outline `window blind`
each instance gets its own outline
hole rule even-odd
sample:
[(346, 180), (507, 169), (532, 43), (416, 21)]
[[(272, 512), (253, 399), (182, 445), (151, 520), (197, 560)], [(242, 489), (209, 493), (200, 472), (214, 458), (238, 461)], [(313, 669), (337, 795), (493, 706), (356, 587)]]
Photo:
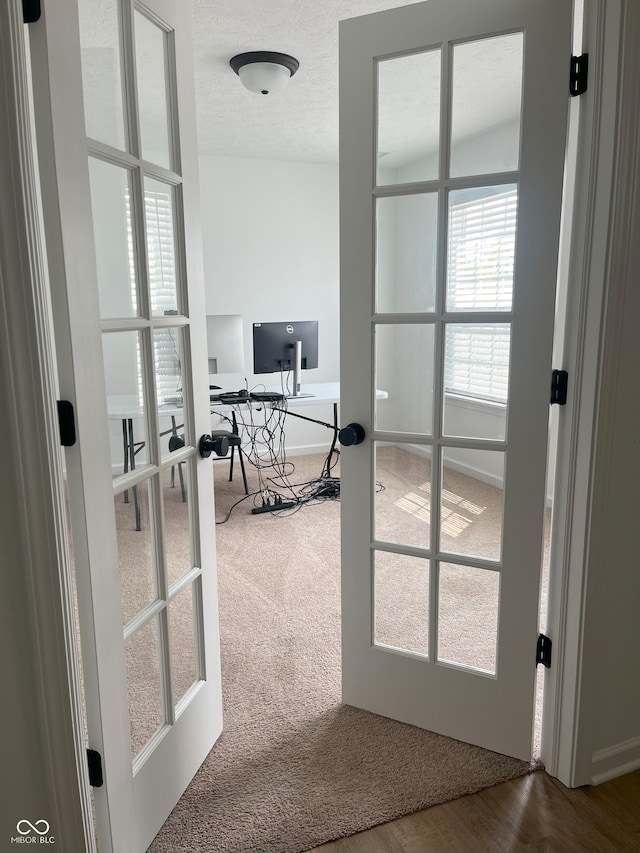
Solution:
[[(146, 190), (144, 198), (148, 272), (151, 308), (154, 315), (162, 315), (169, 311), (174, 311), (176, 306), (176, 283), (172, 202), (170, 193)], [(153, 343), (158, 403), (161, 404), (181, 390), (181, 358), (178, 329), (158, 329), (154, 331)], [(132, 304), (136, 306), (136, 286), (130, 197), (127, 192), (126, 202), (127, 211), (130, 276)], [(142, 379), (140, 346), (138, 340), (138, 373), (139, 395), (142, 403)]]
[[(515, 189), (451, 206), (449, 214), (447, 288), (447, 310), (451, 312), (508, 311), (512, 304), (517, 202), (517, 193)], [(507, 401), (510, 340), (510, 324), (481, 325), (449, 324), (446, 331), (445, 346), (445, 390), (451, 393), (503, 403)]]

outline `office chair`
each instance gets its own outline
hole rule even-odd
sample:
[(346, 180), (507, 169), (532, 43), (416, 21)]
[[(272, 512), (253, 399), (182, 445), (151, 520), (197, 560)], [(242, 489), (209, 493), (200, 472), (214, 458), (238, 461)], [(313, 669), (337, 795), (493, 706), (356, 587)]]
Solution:
[[(240, 464), (245, 494), (249, 494), (248, 486), (243, 456), (241, 448), (241, 437), (238, 431), (237, 420), (236, 421), (235, 411), (232, 415), (232, 431), (222, 430), (216, 430), (212, 432), (212, 436), (226, 436), (231, 450), (229, 476), (229, 483), (233, 480), (234, 457), (237, 448)], [(185, 446), (184, 436), (176, 434), (172, 434), (169, 439), (169, 451), (173, 452)], [(177, 467), (179, 476), (181, 492), (183, 502), (186, 501), (186, 495), (182, 470), (181, 465), (184, 463), (178, 463)], [(171, 487), (175, 486), (175, 466), (171, 467)], [(222, 460), (226, 459), (226, 457), (214, 457), (214, 461)]]

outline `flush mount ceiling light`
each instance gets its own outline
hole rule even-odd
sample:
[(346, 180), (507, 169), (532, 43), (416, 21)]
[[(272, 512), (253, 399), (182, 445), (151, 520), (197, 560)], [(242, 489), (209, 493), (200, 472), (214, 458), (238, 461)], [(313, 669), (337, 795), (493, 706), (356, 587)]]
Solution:
[(242, 83), (249, 91), (266, 95), (275, 92), (283, 90), (287, 85), (290, 78), (295, 74), (299, 67), (299, 61), (291, 56), (282, 53), (266, 51), (255, 51), (236, 55), (230, 61), (231, 68), (239, 76)]

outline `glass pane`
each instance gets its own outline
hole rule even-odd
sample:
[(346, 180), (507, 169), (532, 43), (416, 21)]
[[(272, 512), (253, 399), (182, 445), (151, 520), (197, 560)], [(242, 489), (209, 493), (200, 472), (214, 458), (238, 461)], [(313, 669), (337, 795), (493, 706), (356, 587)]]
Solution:
[(167, 168), (171, 168), (167, 85), (167, 63), (166, 50), (167, 42), (165, 32), (139, 12), (135, 10), (135, 45), (138, 104), (139, 108), (142, 158)]
[(378, 61), (377, 167), (377, 185), (383, 185), (437, 179), (439, 170), (440, 81), (441, 75), (441, 49), (437, 49), (407, 56)]
[(498, 186), (450, 191), (449, 198), (447, 261), (447, 311), (510, 311), (512, 306), (517, 204), (517, 185)]
[(183, 406), (182, 367), (184, 363), (183, 346), (184, 329), (177, 327), (156, 329), (153, 334), (153, 343), (158, 409), (161, 453), (163, 457), (180, 449), (184, 444), (186, 411)]
[(142, 342), (140, 331), (106, 333), (102, 335), (105, 378), (109, 419), (112, 469), (114, 477), (148, 463), (147, 440), (148, 435), (143, 390), (143, 379), (141, 349)]
[(381, 551), (374, 551), (375, 643), (387, 645), (428, 656), (429, 596), (429, 560)]
[(182, 405), (183, 399), (182, 373), (183, 357), (183, 336), (184, 332), (182, 327), (157, 328), (153, 333), (154, 359), (156, 378), (157, 396), (160, 415), (170, 407), (175, 408), (177, 403)]
[(500, 577), (498, 572), (470, 567), (443, 563), (439, 570), (438, 627), (438, 660), (462, 665), (496, 674), (496, 664)]
[(446, 394), (444, 402), (444, 434), (448, 437), (465, 437), (483, 439), (504, 440), (506, 433), (507, 405), (487, 402), (465, 396)]
[(87, 136), (120, 149), (125, 149), (125, 131), (118, 12), (119, 0), (80, 0), (78, 5), (80, 24), (81, 58), (85, 119)]
[(159, 316), (176, 314), (178, 309), (176, 271), (176, 258), (174, 224), (174, 194), (170, 185), (145, 176), (144, 182), (145, 222), (150, 298), (153, 316)]
[(522, 92), (523, 33), (515, 33), (456, 45), (453, 49), (453, 77), (450, 176), (455, 177), (517, 170), (519, 163), (520, 128)]
[(164, 722), (161, 670), (160, 665), (159, 625), (158, 617), (153, 617), (125, 643), (125, 660), (127, 679), (131, 744), (133, 758), (137, 755), (150, 738)]
[[(445, 329), (445, 358), (444, 369), (445, 413), (444, 428), (445, 434), (463, 437), (505, 439), (506, 412), (509, 386), (510, 324), (471, 325), (467, 324), (446, 324)], [(476, 405), (477, 412), (470, 411), (466, 421), (459, 414), (461, 401), (467, 401), (467, 407), (474, 403), (495, 403), (495, 416), (489, 419), (479, 417), (480, 406)]]
[(130, 175), (129, 171), (89, 156), (89, 168), (94, 236), (96, 255), (100, 314), (101, 318), (125, 318), (139, 315), (139, 311), (132, 226)]
[(162, 475), (165, 530), (165, 550), (168, 584), (171, 585), (194, 567), (191, 545), (191, 528), (189, 506), (192, 497), (191, 488), (190, 463), (186, 461), (163, 471)]
[(375, 401), (375, 428), (383, 431), (418, 433), (428, 435), (432, 433), (434, 341), (434, 326), (429, 324), (376, 324), (375, 329), (375, 388), (388, 392), (388, 399)]
[(503, 489), (505, 456), (504, 452), (469, 449), (450, 448), (443, 451), (440, 550), (450, 553), (494, 560), (500, 560), (503, 522)]
[[(118, 560), (123, 618), (123, 625), (127, 623), (157, 598), (157, 586), (150, 520), (150, 498), (149, 481), (144, 481), (132, 489), (115, 497), (115, 508)], [(140, 516), (140, 530), (136, 530), (135, 506), (137, 500)]]
[(376, 311), (380, 313), (401, 312), (433, 312), (435, 308), (438, 193), (429, 193), (377, 199)]
[(431, 452), (431, 448), (423, 448), (424, 454), (419, 455), (416, 449), (377, 441), (374, 446), (376, 487), (375, 500), (375, 530), (374, 535), (376, 540), (428, 548), (430, 543), (431, 499), (431, 461), (426, 454)]
[(174, 697), (176, 705), (198, 678), (196, 632), (196, 621), (194, 607), (194, 597), (196, 593), (195, 584), (188, 586), (179, 592), (169, 603), (170, 639)]

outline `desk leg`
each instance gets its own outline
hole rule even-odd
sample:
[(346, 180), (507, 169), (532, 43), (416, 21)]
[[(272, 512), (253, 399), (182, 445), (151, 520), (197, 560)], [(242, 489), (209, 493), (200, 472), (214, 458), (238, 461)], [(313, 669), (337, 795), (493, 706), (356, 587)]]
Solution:
[[(249, 495), (246, 473), (241, 444), (237, 447), (245, 494)], [(236, 414), (235, 409), (232, 413), (232, 431), (237, 435), (241, 435), (239, 434)], [(229, 480), (230, 482), (232, 479), (235, 449), (237, 448), (234, 445), (231, 449), (231, 456)]]
[[(128, 473), (129, 455), (129, 450), (127, 432), (127, 419), (123, 417), (122, 422), (123, 444), (123, 473)], [(129, 503), (129, 495), (128, 490), (124, 490), (124, 503)]]
[(248, 486), (242, 450), (241, 446), (238, 446), (238, 451), (240, 463), (241, 470), (243, 481), (245, 493), (247, 496), (249, 493)]
[(331, 464), (335, 450), (338, 437), (339, 428), (338, 423), (338, 403), (333, 403), (333, 413), (334, 417), (333, 430), (334, 434), (327, 459), (326, 471), (324, 473), (326, 477), (331, 477)]
[[(175, 465), (172, 465), (170, 475), (170, 487), (173, 488), (175, 487)], [(171, 415), (171, 433), (173, 436), (177, 435), (177, 431), (176, 427), (175, 416)]]
[[(129, 467), (131, 471), (135, 470), (135, 452), (133, 428), (133, 419), (129, 417), (128, 422), (129, 463)], [(136, 531), (140, 531), (141, 529), (140, 509), (138, 488), (135, 484), (132, 488), (134, 498)]]
[[(230, 466), (229, 471), (229, 477), (228, 479), (230, 483), (233, 478), (233, 473), (235, 450), (235, 446), (232, 446), (231, 449)], [(232, 432), (236, 434), (238, 433), (237, 422), (235, 410), (232, 410)]]
[[(177, 465), (180, 484), (182, 500), (185, 503), (187, 499), (184, 484), (183, 472), (181, 467), (182, 463), (178, 463)], [(177, 436), (177, 429), (175, 417), (173, 414), (171, 417), (173, 434)], [(174, 486), (175, 479), (174, 476), (174, 470), (175, 466), (172, 466), (171, 475), (171, 486)]]

